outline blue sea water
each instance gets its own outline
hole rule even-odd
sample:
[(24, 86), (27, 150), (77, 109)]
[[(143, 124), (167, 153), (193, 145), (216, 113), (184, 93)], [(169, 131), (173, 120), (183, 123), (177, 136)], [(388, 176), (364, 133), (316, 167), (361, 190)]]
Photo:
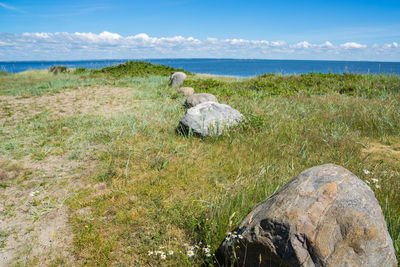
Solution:
[[(240, 77), (246, 77), (259, 75), (265, 73), (298, 74), (314, 72), (330, 73), (340, 73), (379, 74), (383, 73), (400, 75), (400, 62), (380, 62), (358, 61), (326, 61), (304, 60), (270, 60), (248, 59), (140, 59), (151, 63), (167, 65), (176, 68), (182, 68), (188, 71), (196, 73), (207, 73), (217, 75), (226, 75)], [(77, 68), (81, 67), (95, 69), (116, 65), (126, 62), (129, 59), (123, 60), (93, 60), (71, 61), (30, 61), (8, 62), (0, 62), (0, 70), (14, 73), (28, 70), (41, 69), (47, 69), (51, 66), (58, 65), (62, 65), (71, 68)]]

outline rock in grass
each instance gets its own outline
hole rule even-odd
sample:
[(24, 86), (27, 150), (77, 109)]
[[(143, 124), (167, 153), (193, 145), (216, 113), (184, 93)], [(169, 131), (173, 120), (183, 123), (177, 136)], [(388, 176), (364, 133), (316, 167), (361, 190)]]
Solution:
[(191, 87), (182, 87), (179, 89), (179, 93), (183, 94), (185, 96), (190, 96), (194, 94), (194, 89)]
[(171, 74), (169, 82), (169, 86), (170, 86), (174, 87), (179, 86), (183, 83), (187, 76), (184, 72), (175, 72)]
[(224, 241), (217, 252), (220, 263), (229, 266), (236, 257), (238, 266), (394, 266), (398, 266), (392, 242), (379, 204), (369, 186), (347, 170), (339, 166), (327, 164), (308, 169), (298, 175), (277, 192), (256, 206), (247, 216), (236, 230), (239, 238), (231, 236)]
[(207, 102), (218, 102), (215, 96), (211, 94), (205, 93), (197, 93), (199, 94), (194, 94), (188, 97), (187, 98), (185, 104), (186, 107), (190, 108), (202, 103)]
[(180, 122), (181, 129), (182, 129), (186, 132), (192, 131), (193, 133), (198, 134), (204, 136), (216, 135), (220, 135), (226, 130), (233, 126), (237, 125), (244, 116), (238, 111), (227, 105), (214, 102), (205, 102), (188, 109), (184, 117)]
[(52, 66), (54, 67), (49, 67), (49, 72), (54, 74), (63, 73), (67, 72), (67, 67), (63, 66)]

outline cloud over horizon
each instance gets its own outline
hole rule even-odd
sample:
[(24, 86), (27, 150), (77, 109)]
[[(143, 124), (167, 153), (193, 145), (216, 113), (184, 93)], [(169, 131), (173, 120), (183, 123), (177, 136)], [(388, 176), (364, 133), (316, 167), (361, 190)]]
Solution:
[(245, 58), (278, 59), (355, 60), (400, 61), (400, 47), (397, 42), (380, 45), (368, 45), (350, 41), (340, 44), (334, 44), (329, 41), (319, 44), (314, 44), (303, 40), (296, 43), (288, 43), (284, 41), (250, 40), (233, 38), (227, 39), (207, 38), (202, 40), (191, 37), (176, 36), (172, 37), (151, 37), (145, 33), (124, 37), (117, 33), (104, 31), (98, 34), (89, 32), (85, 33), (78, 32), (72, 33), (61, 32), (53, 33), (42, 32), (17, 34), (7, 33), (0, 33), (0, 61), (29, 60), (65, 60), (151, 58)]

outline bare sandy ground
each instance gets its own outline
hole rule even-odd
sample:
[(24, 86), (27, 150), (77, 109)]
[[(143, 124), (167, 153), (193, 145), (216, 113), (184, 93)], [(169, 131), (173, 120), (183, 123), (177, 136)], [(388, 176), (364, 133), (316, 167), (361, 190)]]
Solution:
[[(77, 266), (72, 251), (73, 233), (68, 221), (70, 214), (65, 202), (81, 189), (87, 187), (88, 183), (85, 179), (97, 163), (93, 159), (79, 160), (70, 159), (68, 154), (48, 156), (41, 160), (36, 160), (29, 156), (25, 156), (21, 159), (15, 159), (0, 152), (0, 183), (8, 184), (5, 188), (0, 186), (0, 266), (27, 265), (44, 266), (51, 264), (70, 266)], [(49, 111), (50, 116), (59, 117), (68, 117), (79, 113), (86, 114), (106, 115), (125, 110), (132, 105), (132, 98), (127, 97), (132, 93), (132, 88), (114, 88), (99, 87), (66, 91), (56, 94), (37, 97), (23, 98), (11, 96), (0, 96), (0, 124), (8, 125), (8, 129), (3, 129), (6, 133), (21, 120), (26, 120), (45, 111)]]

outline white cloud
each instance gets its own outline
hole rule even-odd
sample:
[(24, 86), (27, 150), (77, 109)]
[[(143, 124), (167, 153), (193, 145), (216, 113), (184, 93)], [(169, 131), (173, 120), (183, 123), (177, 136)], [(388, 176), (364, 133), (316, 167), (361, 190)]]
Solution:
[(312, 45), (306, 41), (302, 41), (304, 42), (300, 42), (293, 46), (296, 48), (310, 48)]
[(17, 11), (18, 9), (12, 6), (10, 6), (4, 3), (0, 2), (0, 7), (11, 10)]
[(332, 42), (326, 41), (325, 43), (320, 46), (323, 47), (331, 47), (331, 48), (335, 46), (331, 43)]
[(128, 36), (122, 36), (116, 33), (104, 31), (98, 34), (89, 32), (85, 33), (80, 32), (70, 33), (63, 32), (51, 33), (26, 33), (20, 34), (0, 33), (0, 61), (11, 60), (93, 59), (120, 58), (165, 58), (170, 57), (183, 58), (187, 57), (244, 58), (296, 59), (358, 60), (400, 60), (400, 46), (396, 41), (389, 44), (369, 46), (350, 41), (336, 46), (328, 40), (323, 43), (311, 43), (307, 41), (301, 41), (297, 43), (291, 44), (281, 40), (277, 41), (261, 40), (249, 40), (236, 38), (222, 39), (209, 37), (203, 40), (192, 37), (175, 36), (171, 37), (152, 37), (145, 33)]
[(2, 2), (0, 2), (0, 7), (5, 9), (20, 13), (25, 13), (24, 11), (16, 7), (8, 5)]
[(341, 47), (346, 48), (366, 48), (367, 46), (368, 45), (364, 45), (354, 42), (347, 42), (345, 43), (340, 45)]

